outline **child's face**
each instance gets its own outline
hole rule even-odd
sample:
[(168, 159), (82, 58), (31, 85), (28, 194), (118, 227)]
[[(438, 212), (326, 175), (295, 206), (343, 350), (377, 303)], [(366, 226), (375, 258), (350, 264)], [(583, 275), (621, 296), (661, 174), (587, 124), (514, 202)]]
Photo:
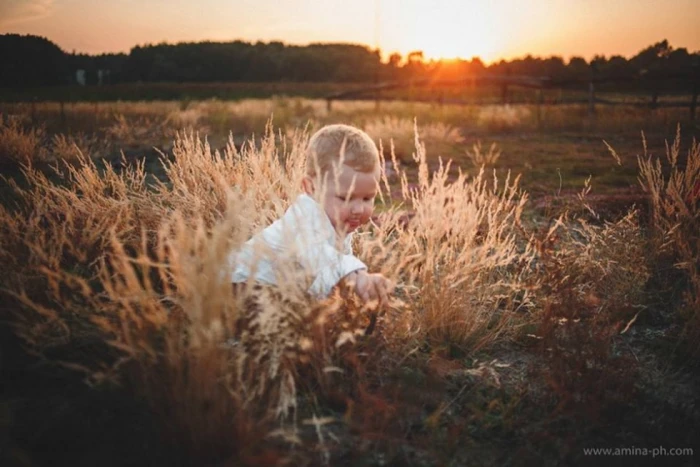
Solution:
[[(378, 170), (372, 173), (360, 172), (343, 164), (336, 180), (332, 171), (327, 174), (325, 193), (319, 201), (323, 204), (325, 211), (336, 231), (342, 233), (348, 233), (352, 232), (362, 225), (368, 222), (373, 212), (375, 199), (378, 187)], [(310, 188), (305, 191), (310, 192), (320, 188), (312, 183)]]

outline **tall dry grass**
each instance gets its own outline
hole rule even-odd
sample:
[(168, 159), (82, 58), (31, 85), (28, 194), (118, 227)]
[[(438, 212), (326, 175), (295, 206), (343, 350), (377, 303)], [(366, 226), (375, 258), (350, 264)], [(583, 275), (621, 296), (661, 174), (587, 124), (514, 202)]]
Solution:
[[(273, 430), (281, 423), (294, 440), (301, 400), (314, 397), (307, 392), (330, 386), (326, 375), (342, 370), (344, 351), (362, 339), (372, 313), (360, 306), (346, 289), (323, 302), (312, 301), (304, 292), (304, 279), (290, 268), (276, 291), (245, 288), (233, 293), (229, 279), (232, 266), (228, 254), (283, 213), (299, 192), (308, 133), (275, 134), (270, 126), (263, 137), (238, 147), (231, 138), (223, 150), (213, 150), (206, 139), (191, 131), (177, 133), (171, 154), (161, 157), (165, 180), (149, 182), (144, 163), (126, 164), (123, 171), (100, 167), (87, 158), (55, 166), (53, 178), (32, 167), (24, 168), (25, 183), (11, 183), (17, 204), (0, 207), (0, 259), (4, 296), (12, 302), (15, 328), (34, 352), (55, 355), (63, 364), (84, 372), (91, 383), (116, 382), (147, 402), (160, 419), (164, 437), (194, 464), (232, 458), (241, 463), (260, 462)], [(381, 272), (398, 283), (398, 300), (378, 317), (376, 328), (388, 350), (398, 355), (425, 343), (437, 347), (450, 343), (469, 353), (519, 333), (519, 327), (547, 317), (554, 304), (564, 311), (571, 302), (617, 326), (630, 316), (614, 317), (619, 305), (636, 306), (648, 272), (637, 267), (645, 245), (633, 214), (605, 227), (561, 219), (539, 240), (522, 217), (529, 198), (518, 186), (518, 178), (482, 170), (473, 178), (460, 171), (453, 180), (448, 161), (431, 174), (425, 144), (415, 135), (413, 159), (418, 173), (415, 183), (393, 153), (391, 162), (400, 186), (400, 196), (383, 176), (378, 220), (357, 237), (357, 252), (373, 272)], [(78, 350), (85, 341), (93, 342), (96, 349), (88, 354)], [(546, 322), (559, 327), (559, 316)]]
[[(2, 222), (4, 290), (19, 309), (15, 322), (19, 333), (36, 352), (70, 346), (89, 335), (106, 345), (101, 355), (71, 355), (65, 362), (83, 369), (93, 381), (120, 380), (147, 399), (175, 432), (187, 437), (186, 447), (197, 454), (230, 431), (233, 420), (258, 420), (250, 414), (294, 415), (296, 358), (320, 336), (308, 323), (335, 322), (335, 330), (322, 333), (329, 350), (359, 338), (365, 318), (346, 306), (347, 319), (325, 318), (339, 309), (337, 304), (311, 305), (295, 284), (281, 285), (279, 293), (251, 305), (246, 296), (233, 296), (226, 272), (230, 267), (227, 254), (282, 213), (299, 191), (307, 134), (297, 133), (281, 144), (271, 129), (263, 139), (238, 150), (231, 140), (223, 152), (213, 151), (205, 140), (192, 133), (178, 133), (171, 157), (162, 157), (166, 180), (148, 184), (143, 162), (117, 172), (109, 166), (102, 169), (85, 157), (76, 165), (56, 165), (57, 182), (36, 169), (25, 168), (26, 185), (13, 184), (19, 204), (0, 208)], [(359, 241), (360, 255), (376, 269), (401, 282), (402, 290), (419, 295), (413, 306), (380, 326), (404, 330), (396, 338), (428, 336), (436, 340), (446, 337), (462, 345), (482, 346), (505, 330), (508, 295), (517, 280), (510, 267), (528, 259), (519, 253), (513, 229), (526, 199), (511, 182), (489, 185), (485, 173), (469, 182), (463, 174), (456, 183), (447, 183), (446, 169), (429, 176), (424, 145), (419, 147), (416, 158), (420, 168), (419, 190), (410, 192), (406, 174), (401, 172), (404, 202), (410, 203), (417, 214), (404, 230), (395, 227), (402, 208), (387, 204), (381, 226), (366, 232)], [(195, 413), (203, 403), (218, 413)], [(232, 347), (222, 345), (233, 336), (241, 341)]]
[(629, 331), (640, 315), (646, 312), (647, 288), (653, 262), (649, 250), (649, 242), (640, 226), (639, 213), (635, 210), (616, 220), (601, 223), (598, 214), (591, 209), (586, 199), (591, 185), (586, 185), (579, 196), (580, 208), (571, 213), (567, 211), (536, 229), (532, 241), (536, 252), (532, 280), (532, 300), (536, 305), (536, 319), (533, 326), (524, 327), (523, 341), (538, 350), (538, 357), (530, 366), (529, 376), (534, 386), (544, 384), (548, 391), (541, 395), (543, 404), (550, 406), (549, 422), (552, 426), (552, 436), (558, 436), (558, 423), (564, 420), (582, 421), (583, 430), (594, 429), (610, 414), (627, 404), (634, 393), (638, 362), (631, 357), (621, 335)]
[[(18, 205), (1, 207), (3, 291), (16, 308), (13, 323), (32, 351), (45, 354), (59, 351), (66, 365), (83, 370), (92, 382), (120, 381), (160, 413), (168, 439), (196, 459), (246, 448), (245, 443), (237, 445), (231, 440), (241, 439), (258, 420), (269, 420), (269, 413), (288, 414), (296, 402), (290, 365), (284, 357), (284, 349), (298, 345), (288, 341), (301, 319), (291, 320), (287, 303), (273, 300), (265, 309), (270, 322), (284, 321), (292, 334), (274, 332), (261, 344), (230, 348), (223, 345), (230, 336), (241, 334), (242, 297), (233, 297), (227, 273), (228, 253), (285, 208), (295, 171), (285, 171), (272, 134), (258, 147), (252, 145), (237, 153), (232, 143), (224, 155), (211, 152), (207, 143), (188, 133), (177, 138), (172, 160), (163, 159), (169, 182), (148, 186), (143, 162), (117, 173), (109, 166), (103, 170), (85, 157), (78, 166), (64, 164), (55, 168), (57, 181), (32, 168), (25, 168), (26, 184), (13, 183)], [(87, 355), (69, 351), (85, 341), (98, 342), (98, 351)], [(291, 160), (298, 160), (304, 138), (298, 137), (289, 149)], [(269, 367), (269, 380), (263, 377)], [(261, 326), (252, 319), (250, 326)]]
[[(401, 191), (400, 200), (391, 199), (391, 189), (387, 177), (383, 179), (388, 207), (379, 215), (379, 224), (360, 246), (363, 256), (371, 267), (397, 279), (411, 299), (404, 316), (411, 317), (407, 325), (418, 336), (426, 336), (435, 343), (448, 342), (474, 349), (487, 345), (513, 329), (508, 325), (515, 311), (529, 306), (523, 279), (534, 257), (528, 239), (521, 236), (519, 226), (527, 195), (518, 188), (518, 178), (511, 179), (509, 174), (500, 183), (495, 173), (487, 174), (483, 169), (472, 179), (460, 171), (456, 181), (449, 177), (451, 162), (441, 163), (437, 171), (430, 174), (425, 145), (416, 134), (414, 160), (418, 167), (418, 184), (411, 184), (392, 152), (392, 163), (400, 181)], [(410, 209), (411, 215), (407, 222), (406, 208)]]
[(330, 111), (324, 100), (278, 97), (269, 99), (178, 101), (71, 103), (46, 102), (33, 104), (23, 103), (5, 103), (0, 106), (6, 115), (18, 115), (36, 124), (40, 122), (49, 136), (59, 133), (95, 135), (111, 142), (114, 150), (157, 147), (169, 148), (176, 131), (189, 128), (207, 135), (215, 148), (222, 148), (232, 132), (238, 144), (254, 135), (264, 135), (266, 123), (272, 114), (275, 126), (289, 131), (307, 125), (313, 130), (324, 124), (346, 122), (371, 131), (377, 140), (382, 139), (387, 147), (389, 139), (394, 138), (399, 157), (409, 157), (413, 149), (413, 122), (416, 118), (421, 126), (421, 135), (434, 155), (458, 154), (462, 152), (459, 129), (466, 129), (467, 134), (474, 131), (499, 133), (517, 131), (582, 131), (586, 133), (626, 131), (632, 128), (648, 131), (672, 131), (676, 122), (687, 119), (687, 109), (662, 108), (654, 110), (621, 106), (598, 108), (594, 119), (588, 114), (587, 106), (566, 104), (542, 106), (539, 110), (533, 105), (439, 105), (428, 103), (394, 101), (384, 102), (377, 108), (373, 101), (335, 101)]
[(439, 156), (443, 156), (452, 152), (453, 148), (462, 144), (464, 140), (458, 128), (439, 122), (434, 122), (423, 124), (418, 127), (415, 119), (404, 119), (399, 117), (385, 116), (385, 117), (368, 121), (364, 124), (364, 130), (376, 141), (388, 147), (391, 142), (398, 157), (407, 158), (415, 151), (415, 135), (417, 131), (422, 142), (432, 148), (430, 153)]
[(494, 167), (500, 157), (502, 152), (498, 147), (497, 142), (492, 143), (487, 150), (482, 149), (482, 144), (480, 140), (477, 140), (477, 142), (473, 144), (471, 150), (467, 149), (465, 152), (468, 158), (476, 168), (484, 166), (489, 167)]
[(59, 133), (51, 136), (41, 127), (33, 127), (26, 118), (20, 115), (12, 115), (4, 116), (0, 113), (0, 164), (6, 167), (14, 169), (23, 166), (29, 167), (37, 165), (44, 166), (58, 162), (77, 163), (81, 157), (92, 158), (99, 158), (104, 156), (109, 148), (109, 144), (99, 139), (96, 135), (83, 133), (67, 134)]
[(477, 125), (493, 130), (508, 130), (521, 127), (531, 123), (531, 109), (525, 106), (499, 105), (489, 105), (479, 109), (477, 121)]
[(44, 137), (44, 132), (39, 128), (29, 128), (20, 116), (4, 116), (0, 113), (0, 164), (7, 166), (26, 165), (30, 165), (37, 159), (42, 160), (45, 156), (42, 146)]
[(682, 303), (679, 308), (680, 315), (684, 321), (684, 334), (687, 342), (694, 353), (700, 352), (700, 266), (698, 260), (700, 256), (700, 144), (694, 140), (684, 155), (681, 150), (680, 124), (675, 139), (671, 145), (666, 145), (665, 159), (649, 155), (645, 142), (643, 155), (638, 157), (639, 173), (639, 180), (642, 187), (649, 195), (650, 201), (652, 239), (658, 267), (663, 268), (670, 261), (675, 269), (681, 272), (682, 283), (687, 286), (681, 287)]

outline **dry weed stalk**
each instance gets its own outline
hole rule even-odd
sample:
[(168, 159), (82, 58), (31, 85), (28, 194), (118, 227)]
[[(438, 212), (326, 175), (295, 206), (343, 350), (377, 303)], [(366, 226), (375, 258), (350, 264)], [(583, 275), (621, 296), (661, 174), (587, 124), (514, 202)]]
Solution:
[[(462, 171), (454, 182), (447, 181), (450, 163), (442, 164), (434, 174), (429, 173), (425, 147), (416, 137), (415, 161), (418, 165), (418, 187), (409, 186), (407, 174), (395, 164), (395, 169), (400, 175), (403, 203), (410, 205), (415, 215), (402, 229), (400, 220), (404, 214), (402, 205), (389, 207), (380, 217), (380, 223), (372, 239), (361, 243), (363, 255), (371, 266), (399, 279), (402, 284), (415, 291), (411, 301), (412, 329), (439, 342), (446, 340), (465, 346), (476, 348), (486, 345), (512, 329), (507, 326), (513, 310), (527, 306), (528, 299), (522, 280), (533, 258), (533, 252), (526, 239), (521, 239), (517, 228), (527, 196), (518, 189), (518, 179), (510, 180), (509, 175), (501, 185), (494, 174), (490, 179), (483, 170), (470, 181)], [(522, 299), (512, 300), (519, 295)]]
[(128, 118), (123, 114), (115, 114), (112, 124), (106, 130), (107, 137), (116, 144), (117, 143), (124, 146), (137, 146), (145, 144), (151, 145), (158, 144), (174, 137), (176, 130), (171, 124), (178, 124), (177, 120), (174, 122), (165, 115), (158, 115), (154, 117), (144, 116), (132, 117)]
[(684, 303), (679, 310), (682, 317), (686, 322), (684, 332), (687, 341), (695, 352), (700, 352), (700, 288), (700, 215), (700, 145), (694, 139), (684, 158), (681, 153), (681, 135), (679, 124), (674, 142), (670, 145), (666, 144), (665, 164), (659, 157), (654, 158), (648, 152), (644, 141), (644, 156), (638, 156), (639, 180), (642, 187), (650, 196), (652, 238), (660, 266), (666, 257), (673, 261), (674, 267), (682, 272), (688, 286), (684, 293)]
[(478, 112), (477, 124), (493, 130), (501, 130), (521, 127), (525, 121), (529, 119), (531, 112), (527, 107), (522, 106), (500, 105), (481, 106)]
[(465, 152), (469, 159), (475, 167), (490, 166), (494, 166), (500, 157), (501, 155), (501, 151), (498, 147), (496, 142), (493, 142), (490, 146), (487, 152), (482, 150), (482, 144), (480, 140), (472, 145), (472, 150), (467, 149)]
[(434, 122), (418, 126), (415, 119), (411, 119), (388, 116), (382, 118), (369, 121), (364, 126), (365, 131), (376, 141), (386, 143), (392, 142), (395, 147), (396, 153), (402, 156), (407, 156), (413, 152), (415, 144), (415, 137), (418, 133), (422, 142), (431, 149), (431, 154), (442, 155), (447, 148), (464, 142), (458, 128), (439, 122)]
[(22, 123), (21, 118), (14, 116), (4, 116), (0, 113), (0, 164), (7, 165), (16, 166), (20, 165), (29, 166), (37, 162), (43, 162), (46, 155), (46, 150), (42, 146), (44, 138), (44, 131), (40, 128), (25, 128)]
[(535, 335), (530, 334), (527, 338), (535, 338), (541, 353), (540, 357), (532, 368), (533, 376), (542, 377), (553, 397), (552, 419), (572, 416), (595, 422), (610, 408), (626, 400), (634, 389), (635, 366), (630, 358), (616, 350), (616, 339), (631, 326), (640, 310), (650, 272), (647, 263), (647, 241), (638, 225), (637, 212), (633, 211), (617, 221), (599, 225), (591, 224), (582, 219), (569, 219), (566, 212), (535, 238), (537, 257), (533, 290), (534, 300), (538, 305), (540, 321)]
[(157, 182), (155, 189), (156, 197), (169, 209), (179, 210), (186, 215), (203, 214), (210, 223), (221, 215), (225, 204), (227, 187), (250, 195), (255, 214), (251, 225), (256, 228), (263, 227), (282, 214), (286, 208), (299, 192), (303, 168), (304, 147), (308, 134), (298, 133), (292, 139), (283, 138), (279, 149), (272, 128), (269, 123), (267, 131), (257, 148), (253, 139), (238, 151), (231, 137), (223, 152), (212, 151), (207, 141), (190, 131), (178, 133), (173, 150), (172, 160), (163, 157), (163, 164), (168, 182)]
[[(540, 271), (543, 296), (538, 297), (540, 303), (550, 302), (559, 306), (564, 299), (585, 303), (599, 314), (612, 314), (622, 319), (643, 304), (645, 286), (650, 276), (647, 239), (643, 236), (636, 211), (630, 211), (626, 216), (614, 222), (607, 222), (602, 225), (591, 224), (584, 219), (569, 219), (566, 212), (555, 222), (543, 241), (539, 241)], [(548, 277), (552, 270), (560, 272), (560, 280)]]

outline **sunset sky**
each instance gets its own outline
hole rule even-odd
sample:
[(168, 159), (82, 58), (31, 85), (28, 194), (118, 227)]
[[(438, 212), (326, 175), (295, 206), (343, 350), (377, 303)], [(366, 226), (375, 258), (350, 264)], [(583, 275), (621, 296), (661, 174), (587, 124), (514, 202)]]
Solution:
[(700, 0), (432, 0), (196, 0), (0, 0), (0, 33), (36, 34), (49, 38), (65, 50), (94, 54), (105, 52), (127, 52), (134, 46), (149, 43), (212, 40), (281, 41), (294, 44), (306, 44), (310, 42), (348, 42), (379, 46), (385, 55), (395, 51), (405, 54), (413, 50), (423, 50), (427, 58), (480, 56), (487, 62), (532, 54), (536, 56), (559, 55), (563, 57), (582, 56), (588, 59), (597, 54), (632, 56), (643, 48), (665, 38), (675, 47), (685, 47), (692, 51), (700, 51)]

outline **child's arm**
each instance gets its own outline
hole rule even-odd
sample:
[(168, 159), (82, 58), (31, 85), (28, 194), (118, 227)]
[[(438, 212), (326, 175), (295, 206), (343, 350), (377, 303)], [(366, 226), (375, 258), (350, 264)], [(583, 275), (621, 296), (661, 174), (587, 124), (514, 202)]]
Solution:
[(316, 243), (318, 244), (306, 246), (305, 256), (309, 266), (314, 276), (314, 280), (308, 291), (315, 295), (324, 297), (329, 295), (331, 291), (342, 279), (351, 274), (358, 273), (367, 269), (365, 264), (352, 254), (344, 254), (340, 252), (332, 246), (326, 243)]
[(350, 279), (357, 279), (354, 290), (366, 301), (376, 299), (386, 301), (393, 288), (393, 284), (380, 274), (368, 274), (366, 265), (353, 254), (352, 247), (352, 234), (347, 235), (344, 239), (341, 252), (334, 244), (335, 234), (327, 218), (314, 201), (306, 202), (305, 198), (301, 198), (304, 202), (299, 204), (299, 211), (291, 212), (286, 231), (279, 235), (281, 240), (288, 235), (294, 238), (294, 253), (314, 279), (308, 290), (311, 294), (322, 297), (328, 296), (333, 288), (350, 275)]
[(389, 300), (389, 296), (393, 293), (394, 283), (382, 275), (377, 273), (371, 274), (364, 270), (358, 270), (347, 275), (344, 280), (351, 284), (359, 297), (365, 302), (373, 300), (377, 300), (382, 304), (387, 304)]

